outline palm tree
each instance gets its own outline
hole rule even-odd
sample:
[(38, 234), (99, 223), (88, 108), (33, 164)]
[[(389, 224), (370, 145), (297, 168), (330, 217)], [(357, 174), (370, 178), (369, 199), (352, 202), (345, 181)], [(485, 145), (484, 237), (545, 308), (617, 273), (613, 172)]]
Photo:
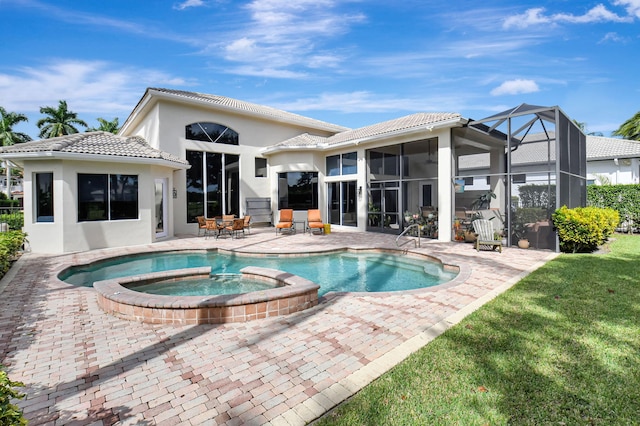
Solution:
[(39, 120), (37, 123), (38, 128), (40, 128), (40, 138), (48, 138), (61, 136), (71, 134), (78, 133), (78, 129), (73, 124), (88, 127), (85, 121), (77, 118), (77, 113), (68, 110), (66, 101), (60, 99), (58, 108), (50, 107), (40, 107), (40, 113), (48, 115), (49, 116)]
[(102, 131), (111, 133), (116, 134), (119, 130), (119, 121), (118, 116), (111, 121), (109, 121), (103, 118), (96, 118), (100, 125), (96, 128), (89, 128), (86, 130), (87, 132), (98, 131)]
[(580, 122), (574, 119), (573, 118), (573, 123), (577, 125), (581, 131), (587, 135), (596, 136), (603, 136), (603, 133), (601, 132), (587, 132), (586, 125), (586, 123), (584, 122)]
[(614, 136), (621, 136), (626, 139), (633, 140), (640, 140), (640, 110), (634, 116), (626, 121), (616, 130), (611, 134)]
[(25, 115), (12, 112), (8, 112), (2, 107), (0, 107), (0, 145), (4, 146), (31, 141), (31, 137), (24, 133), (17, 132), (13, 131), (13, 126), (19, 123), (28, 121), (28, 119)]

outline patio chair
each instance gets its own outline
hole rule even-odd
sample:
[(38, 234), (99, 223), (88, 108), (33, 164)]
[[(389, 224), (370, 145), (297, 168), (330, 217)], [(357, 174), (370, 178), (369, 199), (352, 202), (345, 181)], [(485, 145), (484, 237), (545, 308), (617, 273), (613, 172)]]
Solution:
[(281, 209), (279, 212), (279, 223), (276, 224), (276, 235), (280, 231), (281, 234), (283, 230), (287, 230), (290, 232), (296, 230), (293, 226), (293, 209)]
[[(245, 229), (247, 230), (247, 233), (250, 233), (251, 225), (251, 215), (245, 215), (243, 219), (244, 221), (244, 229)], [(245, 231), (243, 229), (243, 234), (244, 232)]]
[(211, 219), (207, 218), (205, 221), (204, 237), (206, 238), (211, 235), (215, 235), (217, 239), (222, 228), (218, 221), (218, 219), (212, 218)]
[(475, 246), (476, 250), (479, 251), (481, 247), (487, 248), (491, 248), (492, 251), (498, 248), (500, 253), (502, 250), (502, 241), (496, 238), (494, 234), (493, 224), (489, 220), (483, 219), (476, 219), (473, 223), (474, 230), (477, 235)]
[(238, 219), (233, 219), (232, 223), (230, 225), (226, 225), (224, 228), (225, 232), (226, 231), (230, 234), (232, 238), (238, 238), (239, 232), (242, 231), (243, 236), (244, 234), (244, 219), (240, 218)]
[(320, 210), (316, 209), (311, 209), (313, 210), (308, 210), (307, 215), (307, 228), (311, 234), (316, 230), (321, 231), (318, 233), (324, 233), (324, 223), (322, 222)]
[(204, 231), (206, 235), (206, 221), (204, 216), (197, 216), (196, 218), (198, 225), (198, 236), (200, 236), (201, 231)]

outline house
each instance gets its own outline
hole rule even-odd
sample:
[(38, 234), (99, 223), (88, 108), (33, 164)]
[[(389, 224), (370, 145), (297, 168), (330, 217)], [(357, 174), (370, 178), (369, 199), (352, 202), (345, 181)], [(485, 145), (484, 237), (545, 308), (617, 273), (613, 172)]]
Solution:
[[(512, 176), (509, 162), (512, 133), (499, 130), (501, 125), (528, 114), (558, 130), (559, 146), (583, 151), (584, 136), (560, 109), (524, 105), (477, 122), (455, 113), (417, 113), (354, 130), (265, 106), (220, 96), (160, 88), (148, 88), (116, 136), (99, 133), (87, 133), (5, 147), (0, 150), (0, 157), (25, 168), (25, 226), (34, 252), (65, 252), (145, 243), (197, 232), (196, 216), (243, 215), (250, 213), (253, 201), (260, 200), (273, 215), (265, 221), (277, 221), (280, 208), (294, 209), (295, 220), (305, 220), (307, 209), (321, 209), (323, 221), (338, 229), (399, 233), (406, 227), (403, 211), (419, 212), (423, 206), (431, 206), (437, 215), (437, 231), (431, 235), (442, 241), (452, 241), (455, 206), (463, 204), (455, 182), (460, 178), (459, 160), (464, 156), (487, 152), (491, 178), (487, 185), (497, 196), (488, 206), (506, 217), (506, 202)], [(584, 177), (583, 157), (560, 150), (559, 157), (576, 171), (557, 192), (564, 197), (570, 193), (569, 185)], [(576, 190), (566, 204), (582, 204), (587, 196)]]

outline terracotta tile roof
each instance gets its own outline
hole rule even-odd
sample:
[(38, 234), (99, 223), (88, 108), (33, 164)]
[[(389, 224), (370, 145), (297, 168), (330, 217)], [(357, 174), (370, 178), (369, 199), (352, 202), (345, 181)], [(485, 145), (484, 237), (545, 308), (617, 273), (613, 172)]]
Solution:
[(333, 132), (340, 132), (348, 129), (347, 127), (341, 126), (274, 108), (222, 96), (162, 88), (149, 88), (148, 92), (156, 92), (163, 93), (194, 101), (203, 102), (215, 105), (255, 114), (274, 119), (288, 122), (306, 127), (317, 128), (321, 130)]
[(131, 137), (118, 136), (111, 133), (98, 131), (94, 132), (80, 133), (1, 147), (0, 154), (9, 153), (13, 154), (45, 152), (56, 152), (99, 155), (104, 156), (129, 157), (165, 160), (187, 166), (188, 162), (169, 153), (152, 148), (143, 138), (135, 136)]

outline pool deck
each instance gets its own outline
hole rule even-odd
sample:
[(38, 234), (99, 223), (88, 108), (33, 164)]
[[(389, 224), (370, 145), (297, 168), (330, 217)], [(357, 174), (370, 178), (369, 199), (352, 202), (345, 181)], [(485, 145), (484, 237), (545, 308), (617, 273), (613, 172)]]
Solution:
[(105, 313), (97, 306), (95, 290), (70, 286), (56, 279), (56, 274), (66, 265), (84, 263), (101, 258), (132, 253), (167, 250), (221, 248), (246, 252), (267, 253), (313, 252), (340, 248), (396, 248), (395, 236), (371, 233), (333, 232), (327, 235), (292, 234), (276, 236), (274, 228), (255, 228), (243, 239), (219, 239), (188, 236), (150, 245), (63, 255), (24, 254), (0, 282), (0, 363), (5, 365), (11, 380), (25, 382), (26, 399), (18, 401), (31, 425), (222, 425), (304, 425), (336, 406), (483, 304), (515, 284), (521, 278), (555, 256), (553, 252), (504, 248), (502, 253), (475, 250), (471, 244), (423, 241), (421, 249), (405, 244), (402, 249), (432, 255), (449, 264), (461, 266), (465, 275), (455, 284), (406, 293), (364, 294), (328, 294), (316, 307), (289, 315), (241, 323), (181, 326), (146, 324), (122, 320)]

